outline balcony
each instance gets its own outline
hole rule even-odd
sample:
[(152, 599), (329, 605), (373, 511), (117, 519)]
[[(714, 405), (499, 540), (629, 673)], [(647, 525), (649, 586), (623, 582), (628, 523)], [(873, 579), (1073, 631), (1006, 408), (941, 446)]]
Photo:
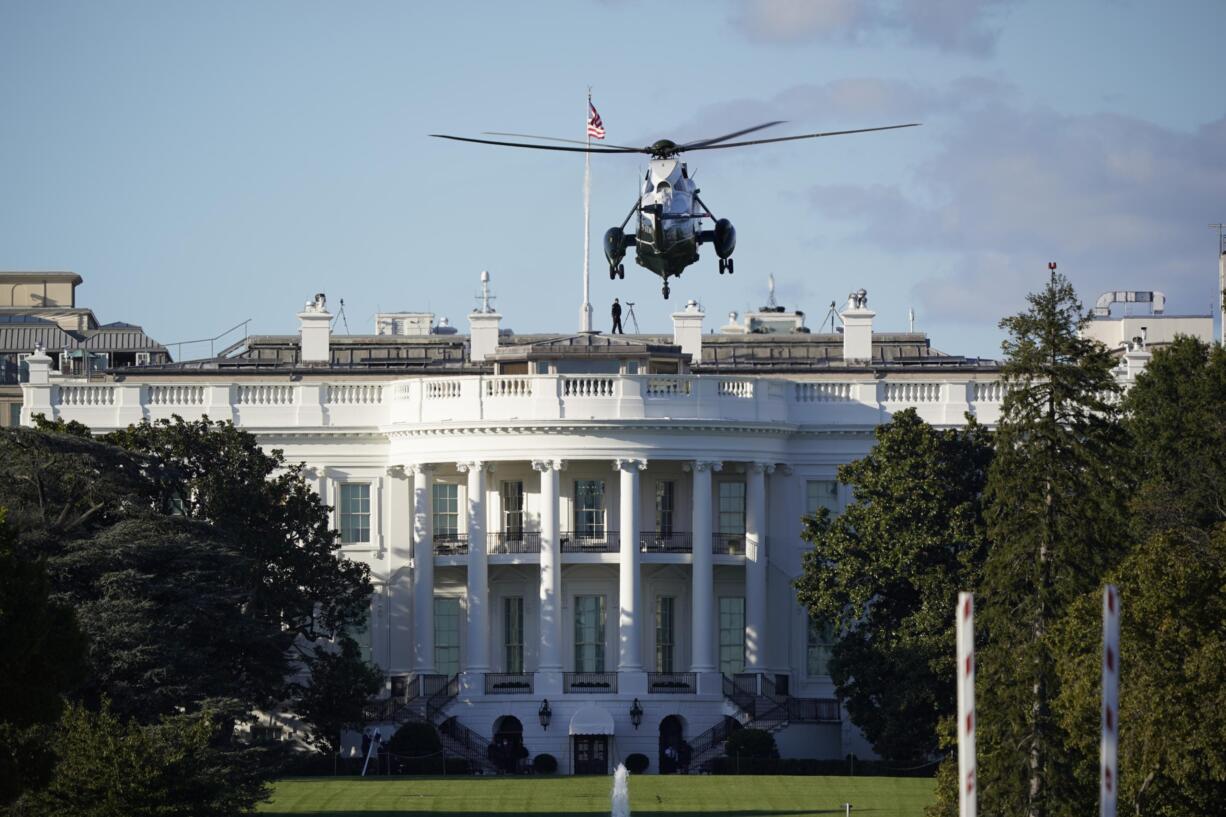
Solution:
[(617, 553), (620, 548), (619, 532), (607, 530), (602, 532), (592, 531), (579, 533), (573, 532), (560, 532), (561, 553)]
[(715, 533), (713, 536), (713, 552), (718, 555), (745, 555), (746, 551), (744, 534), (735, 534)]
[(690, 553), (692, 549), (692, 538), (690, 532), (675, 532), (648, 531), (640, 533), (640, 551), (647, 553)]
[(485, 691), (486, 695), (501, 694), (532, 694), (534, 678), (533, 673), (485, 673)]
[(540, 552), (540, 533), (536, 531), (505, 531), (488, 533), (488, 553), (492, 555), (515, 554), (534, 554)]
[(649, 672), (648, 677), (648, 691), (654, 694), (696, 694), (697, 688), (696, 673), (675, 673)]
[(568, 672), (563, 673), (564, 693), (586, 693), (609, 694), (618, 692), (618, 676), (616, 672), (597, 672), (593, 673)]
[(464, 555), (468, 553), (468, 535), (464, 533), (445, 533), (433, 535), (434, 555), (447, 556)]

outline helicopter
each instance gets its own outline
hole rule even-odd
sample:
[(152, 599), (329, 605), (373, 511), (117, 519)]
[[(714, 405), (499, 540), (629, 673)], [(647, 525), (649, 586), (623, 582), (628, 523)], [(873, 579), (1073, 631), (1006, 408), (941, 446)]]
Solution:
[[(624, 258), (630, 247), (635, 246), (635, 262), (663, 279), (662, 294), (666, 300), (670, 295), (669, 278), (680, 276), (685, 269), (699, 260), (698, 246), (711, 243), (717, 256), (719, 274), (733, 274), (736, 232), (730, 220), (716, 217), (702, 200), (687, 165), (679, 156), (690, 151), (720, 149), (913, 127), (921, 123), (914, 123), (749, 140), (729, 141), (785, 123), (778, 119), (712, 138), (680, 143), (664, 138), (644, 147), (605, 144), (595, 147), (578, 140), (504, 132), (483, 132), (489, 136), (504, 136), (582, 145), (577, 147), (483, 139), (442, 134), (429, 134), (434, 138), (520, 148), (598, 154), (645, 154), (651, 157), (637, 200), (620, 226), (609, 229), (604, 235), (603, 246), (611, 279), (625, 278)], [(626, 232), (626, 226), (637, 216), (635, 230)], [(712, 222), (710, 229), (704, 229), (703, 220)]]

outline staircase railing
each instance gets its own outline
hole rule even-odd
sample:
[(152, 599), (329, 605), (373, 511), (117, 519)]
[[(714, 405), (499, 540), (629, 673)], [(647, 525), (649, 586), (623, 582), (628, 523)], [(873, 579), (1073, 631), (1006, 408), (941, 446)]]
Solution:
[(455, 715), (444, 720), (438, 727), (439, 735), (446, 741), (448, 750), (458, 753), (466, 759), (472, 767), (492, 772), (500, 771), (490, 759), (491, 741), (463, 725)]
[(444, 709), (459, 695), (459, 674), (450, 677), (444, 685), (428, 697), (425, 708), (426, 720), (437, 727), (440, 723), (439, 719)]

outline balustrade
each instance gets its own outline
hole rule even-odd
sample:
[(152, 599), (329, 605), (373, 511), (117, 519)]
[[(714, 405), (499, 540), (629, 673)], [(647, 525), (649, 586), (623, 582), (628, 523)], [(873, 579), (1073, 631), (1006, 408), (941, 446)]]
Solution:
[(614, 672), (563, 672), (564, 693), (616, 693), (618, 689), (618, 674)]

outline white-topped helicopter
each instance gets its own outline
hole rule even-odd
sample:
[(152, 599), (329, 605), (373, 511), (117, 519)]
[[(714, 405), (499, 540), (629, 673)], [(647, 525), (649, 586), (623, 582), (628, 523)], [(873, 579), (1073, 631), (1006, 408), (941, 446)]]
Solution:
[[(571, 143), (582, 147), (546, 145), (432, 134), (435, 138), (522, 148), (598, 154), (643, 153), (651, 157), (638, 199), (620, 226), (609, 229), (604, 235), (604, 250), (609, 266), (610, 278), (625, 278), (623, 259), (632, 243), (636, 250), (635, 262), (663, 278), (663, 298), (670, 297), (669, 278), (680, 276), (684, 269), (699, 260), (698, 247), (705, 243), (713, 244), (720, 274), (734, 272), (733, 253), (736, 246), (736, 231), (728, 219), (716, 217), (703, 202), (686, 164), (678, 158), (681, 153), (913, 127), (920, 123), (915, 123), (742, 141), (728, 141), (784, 122), (772, 121), (716, 137), (679, 144), (665, 138), (644, 147), (609, 145), (591, 146), (577, 140), (503, 132), (486, 132), (486, 135), (505, 136)], [(637, 223), (634, 232), (625, 232), (625, 227), (637, 214)], [(712, 229), (703, 229), (703, 219), (711, 219)]]

